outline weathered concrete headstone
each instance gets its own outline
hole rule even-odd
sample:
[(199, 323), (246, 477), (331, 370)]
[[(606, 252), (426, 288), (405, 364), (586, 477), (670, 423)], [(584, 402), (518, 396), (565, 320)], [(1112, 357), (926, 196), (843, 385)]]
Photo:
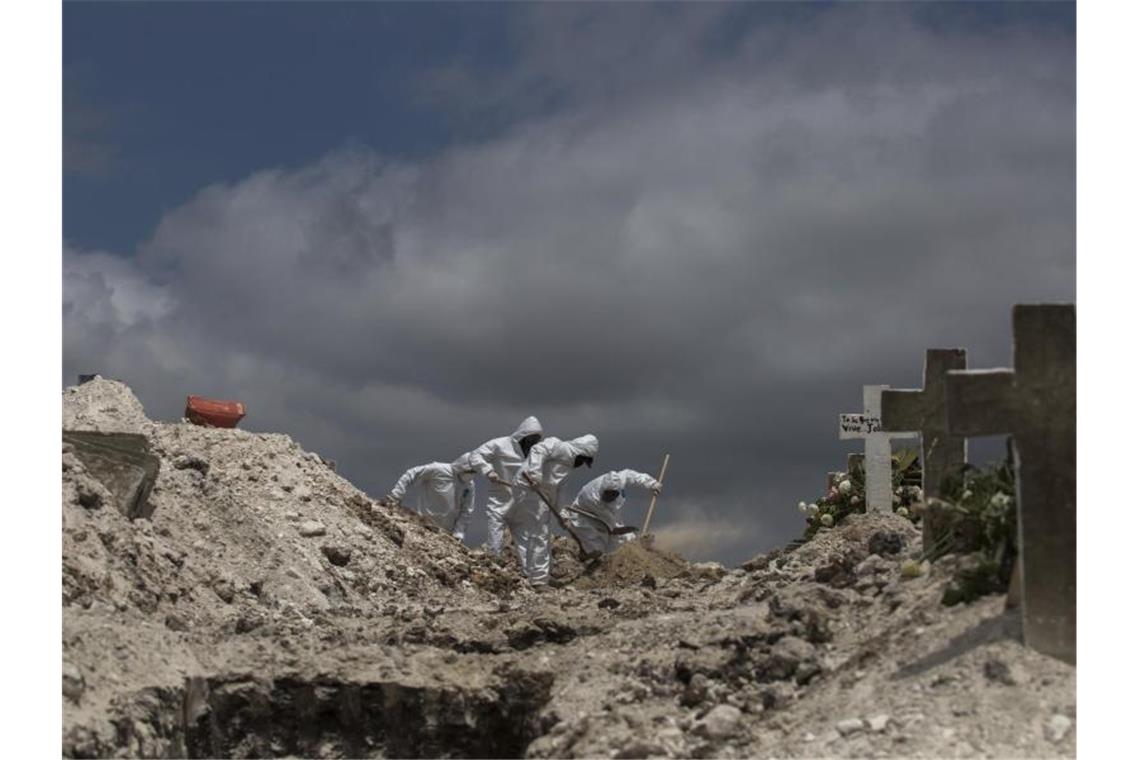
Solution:
[(868, 385), (863, 388), (864, 405), (863, 414), (842, 414), (839, 421), (840, 439), (864, 439), (864, 460), (866, 507), (867, 511), (890, 511), (892, 504), (892, 485), (891, 438), (912, 438), (918, 434), (913, 431), (884, 431), (881, 422), (881, 394), (889, 385)]
[(63, 431), (63, 441), (72, 445), (75, 455), (83, 464), (89, 474), (103, 484), (114, 497), (118, 510), (131, 519), (150, 518), (154, 510), (148, 499), (160, 467), (158, 458), (151, 454), (146, 437), (138, 434), (116, 433), (105, 433), (90, 431)]
[(1073, 304), (1017, 305), (1013, 308), (1014, 370), (949, 371), (945, 382), (949, 429), (954, 435), (973, 436), (1013, 433), (1017, 479), (1019, 550), (1018, 558), (1025, 643), (1038, 651), (1076, 663), (1076, 318)]
[(967, 445), (964, 437), (951, 435), (947, 428), (944, 385), (946, 371), (966, 368), (966, 349), (927, 349), (924, 370), (924, 385), (923, 389), (885, 390), (882, 395), (882, 422), (885, 430), (917, 430), (921, 437), (921, 448), (923, 481), (922, 488), (926, 496), (940, 497), (943, 478), (959, 470), (966, 460)]

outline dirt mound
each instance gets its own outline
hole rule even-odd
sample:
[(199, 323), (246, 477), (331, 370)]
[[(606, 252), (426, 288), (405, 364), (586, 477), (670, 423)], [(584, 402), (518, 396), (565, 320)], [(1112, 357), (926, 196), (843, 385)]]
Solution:
[(615, 551), (602, 557), (585, 567), (582, 574), (575, 582), (576, 587), (587, 589), (619, 587), (637, 584), (656, 585), (656, 581), (674, 578), (691, 572), (693, 566), (678, 555), (654, 548), (649, 540), (639, 539), (624, 543)]
[(78, 386), (69, 386), (64, 392), (62, 426), (64, 430), (90, 430), (104, 432), (132, 433), (147, 434), (153, 429), (154, 424), (147, 416), (141, 403), (126, 384), (96, 376), (93, 380)]
[(510, 756), (551, 757), (949, 756), (1056, 757), (1075, 753), (1075, 669), (1019, 645), (1016, 616), (1005, 613), (1001, 595), (946, 608), (941, 597), (964, 559), (952, 554), (930, 565), (919, 564), (919, 529), (893, 514), (852, 515), (801, 546), (764, 554), (731, 571), (713, 563), (693, 564), (638, 540), (585, 568), (568, 538), (554, 541), (552, 574), (560, 587), (541, 593), (530, 590), (511, 560), (468, 548), (409, 512), (381, 506), (287, 436), (149, 422), (127, 386), (100, 378), (63, 394), (65, 423), (87, 429), (143, 434), (161, 465), (150, 496), (153, 519), (127, 519), (73, 451), (63, 451), (63, 755), (68, 756)]

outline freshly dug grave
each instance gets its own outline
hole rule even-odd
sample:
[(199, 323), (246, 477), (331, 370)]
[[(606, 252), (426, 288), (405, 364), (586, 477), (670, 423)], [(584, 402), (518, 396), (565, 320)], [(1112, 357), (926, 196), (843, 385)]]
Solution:
[(796, 549), (757, 558), (736, 569), (693, 565), (637, 542), (586, 574), (561, 539), (554, 547), (554, 576), (569, 584), (540, 595), (529, 589), (509, 563), (463, 545), (412, 515), (380, 506), (286, 436), (150, 422), (126, 386), (101, 379), (64, 391), (64, 422), (77, 428), (144, 434), (161, 464), (152, 494), (153, 519), (132, 521), (88, 495), (97, 485), (71, 451), (63, 453), (64, 756), (525, 756), (538, 757), (964, 756), (1071, 757), (1075, 750), (1075, 669), (1019, 646), (1016, 616), (1005, 612), (1000, 595), (948, 608), (940, 600), (963, 559), (946, 556), (915, 577), (904, 577), (902, 566), (922, 551), (918, 528), (893, 515), (855, 515)]

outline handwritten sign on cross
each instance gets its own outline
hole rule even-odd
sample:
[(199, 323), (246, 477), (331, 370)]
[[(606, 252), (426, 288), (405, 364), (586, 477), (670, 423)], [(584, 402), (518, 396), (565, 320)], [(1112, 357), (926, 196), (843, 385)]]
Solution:
[(1013, 433), (1017, 487), (1021, 603), (1025, 643), (1038, 651), (1075, 663), (1076, 651), (1076, 318), (1073, 304), (1016, 305), (1013, 310), (1013, 370), (949, 371), (945, 380), (949, 431), (955, 435), (974, 436)]
[(882, 395), (882, 419), (885, 430), (917, 430), (921, 434), (922, 448), (923, 490), (927, 496), (939, 496), (941, 483), (944, 477), (960, 469), (966, 460), (966, 441), (964, 437), (952, 435), (947, 428), (944, 385), (946, 371), (966, 369), (966, 349), (927, 349), (924, 370), (924, 385), (923, 389), (885, 390)]
[(881, 393), (890, 386), (882, 385), (865, 385), (863, 389), (863, 412), (859, 414), (841, 414), (839, 421), (839, 436), (841, 440), (852, 439), (863, 439), (865, 451), (864, 463), (866, 502), (867, 511), (890, 511), (892, 504), (892, 491), (891, 438), (914, 438), (918, 432), (884, 431), (881, 421)]

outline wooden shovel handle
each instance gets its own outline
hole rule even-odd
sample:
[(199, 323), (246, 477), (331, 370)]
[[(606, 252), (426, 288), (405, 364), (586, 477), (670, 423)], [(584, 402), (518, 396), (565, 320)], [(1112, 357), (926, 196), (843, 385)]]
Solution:
[(582, 542), (562, 517), (557, 509), (549, 500), (541, 489), (534, 482), (528, 474), (524, 472), (523, 477), (529, 486), (541, 499), (548, 507), (559, 525), (568, 533), (578, 546), (581, 553), (586, 554), (585, 548)]
[[(656, 492), (652, 498), (644, 523), (641, 533), (643, 536), (648, 535), (648, 530), (658, 496)], [(670, 458), (670, 454), (666, 452), (657, 482), (663, 487), (664, 479)]]

